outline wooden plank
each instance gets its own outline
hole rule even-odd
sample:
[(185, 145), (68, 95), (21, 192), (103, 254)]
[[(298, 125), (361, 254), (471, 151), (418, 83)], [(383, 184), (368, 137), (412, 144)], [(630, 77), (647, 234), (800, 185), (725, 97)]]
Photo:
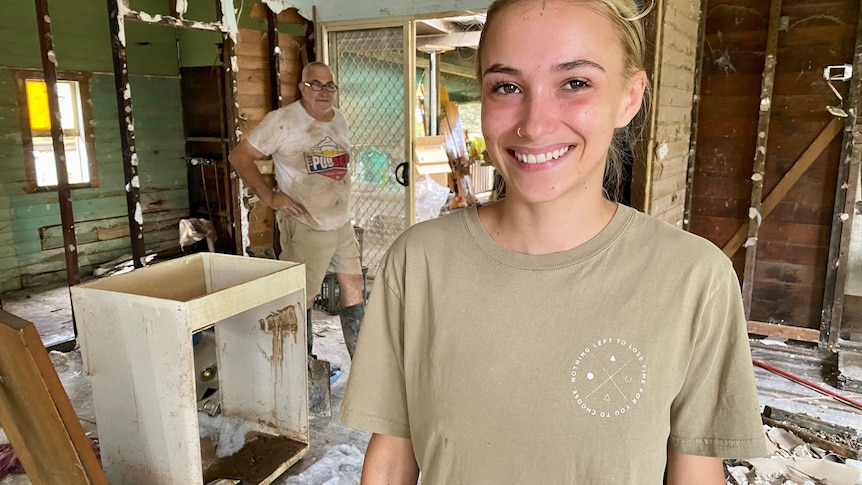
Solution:
[(694, 190), (694, 184), (697, 158), (698, 122), (698, 116), (702, 99), (703, 85), (702, 87), (703, 77), (704, 40), (706, 33), (706, 14), (707, 0), (701, 0), (695, 56), (696, 61), (694, 73), (694, 85), (691, 100), (692, 114), (689, 137), (689, 147), (686, 171), (686, 190), (683, 208), (682, 227), (685, 231), (690, 231)]
[[(57, 85), (57, 61), (52, 55), (55, 51), (47, 0), (36, 0), (36, 6), (41, 52), (42, 66), (48, 93), (48, 102), (50, 113), (50, 129), (52, 137), (57, 183), (56, 189), (59, 202), (63, 233), (68, 285), (73, 286), (81, 282), (75, 234), (71, 187), (68, 178), (65, 147), (63, 136)], [(73, 320), (73, 329), (76, 334), (75, 326)]]
[[(838, 119), (833, 119), (820, 133), (766, 198), (761, 207), (760, 216), (765, 219), (772, 211), (778, 203), (826, 148), (837, 134), (841, 132), (843, 123)], [(741, 247), (746, 235), (748, 225), (744, 224), (738, 228), (737, 232), (726, 242), (722, 249), (724, 253), (730, 257)]]
[(757, 239), (760, 226), (764, 220), (761, 213), (764, 175), (768, 141), (769, 127), (772, 109), (779, 25), (782, 0), (772, 0), (770, 7), (766, 55), (761, 89), (760, 104), (755, 153), (751, 179), (751, 202), (749, 210), (749, 220), (747, 234), (749, 243), (746, 244), (745, 268), (743, 272), (742, 293), (745, 317), (750, 318), (754, 276), (757, 253)]
[(280, 57), (280, 39), (278, 29), (278, 23), (277, 14), (267, 7), (268, 46), (269, 48), (269, 74), (270, 96), (271, 94), (270, 105), (271, 109), (276, 110), (282, 106)]
[[(237, 73), (234, 69), (237, 65), (235, 60), (237, 55), (235, 42), (228, 36), (224, 36), (223, 59), (232, 61), (224, 63), (224, 78), (225, 88), (223, 94), (223, 105), (225, 109), (225, 118), (228, 136), (227, 153), (231, 152), (239, 144), (242, 133), (241, 129), (243, 122), (240, 118), (240, 107), (237, 98), (238, 87), (237, 82)], [(226, 222), (234, 239), (234, 254), (244, 254), (244, 234), (242, 220), (242, 199), (240, 179), (234, 172), (233, 168), (228, 166), (230, 185), (229, 190), (231, 197), (231, 202), (228, 206), (228, 214), (226, 218)]]
[(843, 446), (829, 440), (822, 438), (817, 434), (804, 427), (799, 426), (794, 423), (781, 421), (777, 419), (770, 418), (764, 414), (762, 417), (763, 422), (769, 426), (776, 427), (787, 430), (805, 441), (843, 457), (853, 459), (857, 459), (860, 457), (859, 453), (851, 448)]
[(136, 219), (135, 215), (140, 209), (140, 180), (138, 174), (138, 162), (135, 142), (134, 119), (124, 34), (125, 18), (119, 7), (118, 0), (108, 0), (109, 20), (115, 83), (116, 102), (118, 115), (120, 138), (122, 150), (126, 192), (127, 213), (131, 237), (130, 242), (135, 269), (144, 266), (145, 252), (143, 237), (143, 221)]
[(31, 482), (35, 484), (108, 484), (104, 474), (47, 353), (33, 324), (8, 313), (0, 310), (0, 422)]
[(860, 1), (853, 66), (855, 73), (851, 80), (847, 111), (848, 115), (844, 122), (844, 137), (837, 180), (838, 189), (835, 193), (830, 249), (828, 259), (826, 278), (827, 282), (821, 314), (821, 345), (827, 345), (833, 349), (837, 346), (841, 331), (842, 314), (844, 301), (844, 291), (855, 201), (860, 179), (860, 163), (862, 163), (862, 133), (857, 123), (859, 110), (862, 106), (861, 92), (862, 88), (859, 73), (862, 68), (862, 1)]
[[(784, 325), (792, 325), (799, 328), (810, 328), (814, 326), (811, 322), (816, 322), (819, 316), (819, 304), (822, 293), (822, 281), (788, 284), (775, 283), (767, 280), (757, 280), (753, 297), (751, 321), (762, 321)], [(745, 261), (740, 261), (739, 266), (743, 265)]]
[(644, 141), (636, 144), (634, 150), (635, 162), (632, 171), (631, 205), (648, 214), (652, 214), (652, 174), (655, 155), (656, 132), (658, 128), (658, 100), (661, 96), (662, 76), (662, 60), (664, 40), (664, 22), (667, 9), (664, 0), (655, 0), (652, 11), (644, 18), (644, 28), (650, 37), (654, 39), (654, 43), (648, 43), (646, 48), (645, 65), (654, 90), (650, 99), (648, 109), (642, 121), (645, 128)]
[[(129, 236), (129, 231), (124, 216), (78, 222), (76, 226), (77, 239), (79, 245)], [(172, 227), (175, 228), (179, 220), (188, 216), (188, 211), (184, 209), (176, 210), (144, 212), (144, 229), (146, 234)], [(39, 228), (42, 250), (62, 248), (61, 226), (56, 225)]]
[(808, 342), (819, 342), (820, 333), (818, 330), (784, 325), (780, 325), (762, 322), (753, 321), (749, 321), (747, 326), (749, 334), (764, 335), (772, 337), (777, 337)]

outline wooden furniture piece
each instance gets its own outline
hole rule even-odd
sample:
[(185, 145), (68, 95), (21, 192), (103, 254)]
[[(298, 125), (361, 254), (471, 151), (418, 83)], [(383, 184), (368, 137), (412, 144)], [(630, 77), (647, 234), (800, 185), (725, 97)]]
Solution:
[(35, 485), (108, 485), (104, 473), (38, 334), (32, 323), (0, 310), (0, 423), (27, 474), (28, 479)]
[[(256, 484), (269, 484), (307, 453), (309, 432), (305, 322), (305, 266), (297, 263), (212, 253), (198, 253), (71, 288), (85, 370), (91, 377), (104, 469), (111, 483), (200, 485), (221, 478), (233, 478)], [(210, 438), (201, 438), (196, 399), (193, 334), (214, 326), (221, 417), (242, 421), (252, 429), (241, 449), (230, 457), (218, 458)]]

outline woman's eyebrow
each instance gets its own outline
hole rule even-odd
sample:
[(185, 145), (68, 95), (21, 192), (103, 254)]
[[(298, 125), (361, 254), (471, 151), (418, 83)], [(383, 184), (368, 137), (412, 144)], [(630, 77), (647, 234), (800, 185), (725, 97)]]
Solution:
[(483, 72), (483, 76), (489, 73), (498, 73), (515, 75), (520, 74), (521, 71), (517, 69), (512, 67), (508, 67), (498, 63), (499, 64), (494, 64), (490, 66)]
[(586, 60), (580, 59), (582, 60), (575, 60), (558, 64), (554, 66), (553, 70), (557, 72), (562, 72), (576, 69), (585, 67), (595, 69), (604, 72), (604, 68), (600, 65), (592, 61)]
[[(553, 71), (558, 72), (564, 72), (581, 68), (589, 68), (605, 72), (605, 69), (599, 64), (589, 60), (580, 59), (557, 64), (553, 67)], [(522, 72), (518, 69), (497, 63), (490, 66), (483, 73), (483, 75), (490, 73), (500, 73), (504, 74), (517, 75)]]

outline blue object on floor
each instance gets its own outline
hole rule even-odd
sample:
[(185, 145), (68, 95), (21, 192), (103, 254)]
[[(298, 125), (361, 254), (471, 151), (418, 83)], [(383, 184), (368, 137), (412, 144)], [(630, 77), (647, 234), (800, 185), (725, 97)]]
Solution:
[(337, 381), (341, 374), (341, 370), (339, 365), (337, 364), (331, 364), (330, 367), (330, 385)]

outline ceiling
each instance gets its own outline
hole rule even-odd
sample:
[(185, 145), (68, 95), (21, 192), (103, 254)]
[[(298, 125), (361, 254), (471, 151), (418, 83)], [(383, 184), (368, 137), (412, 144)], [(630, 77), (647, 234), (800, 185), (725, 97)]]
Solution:
[(435, 19), (417, 20), (416, 25), (416, 42), (417, 50), (428, 53), (433, 52), (444, 52), (460, 47), (477, 48), (480, 34), (485, 22), (485, 12), (465, 15)]
[(416, 20), (416, 49), (420, 52), (418, 62), (420, 66), (426, 63), (431, 53), (437, 53), (440, 67), (440, 83), (446, 87), (450, 99), (457, 102), (470, 102), (479, 100), (479, 92), (475, 77), (475, 55), (486, 16), (484, 12), (436, 19)]

